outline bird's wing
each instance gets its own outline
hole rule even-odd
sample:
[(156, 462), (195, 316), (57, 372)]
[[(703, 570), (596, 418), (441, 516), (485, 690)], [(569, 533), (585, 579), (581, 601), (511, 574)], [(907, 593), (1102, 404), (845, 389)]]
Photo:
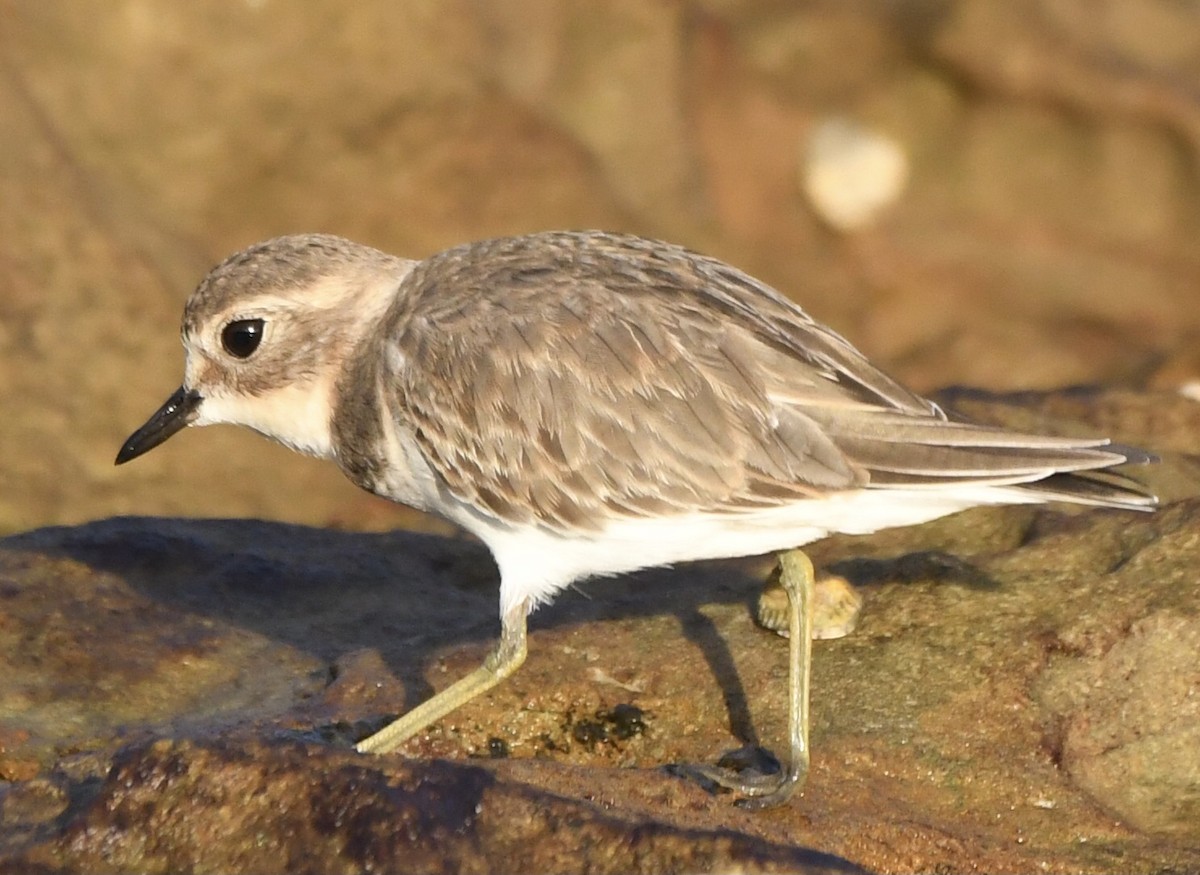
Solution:
[(397, 416), (452, 494), (503, 520), (568, 529), (593, 529), (604, 517), (749, 510), (859, 486), (972, 480), (1020, 483), (1052, 472), (1111, 465), (1121, 457), (1093, 447), (1103, 442), (1025, 436), (947, 421), (936, 405), (907, 391), (869, 364), (853, 347), (781, 296), (727, 265), (680, 249), (635, 238), (591, 233), (556, 233), (486, 242), (453, 249), (422, 262), (407, 278), (381, 331), (398, 365), (388, 378)]

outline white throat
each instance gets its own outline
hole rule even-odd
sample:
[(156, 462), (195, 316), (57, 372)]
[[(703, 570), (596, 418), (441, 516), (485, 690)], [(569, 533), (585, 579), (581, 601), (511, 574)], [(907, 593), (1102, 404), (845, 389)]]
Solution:
[(194, 426), (225, 423), (246, 426), (299, 452), (321, 458), (333, 458), (331, 427), (332, 405), (332, 379), (325, 377), (310, 383), (289, 385), (258, 396), (227, 394), (219, 393), (203, 397)]

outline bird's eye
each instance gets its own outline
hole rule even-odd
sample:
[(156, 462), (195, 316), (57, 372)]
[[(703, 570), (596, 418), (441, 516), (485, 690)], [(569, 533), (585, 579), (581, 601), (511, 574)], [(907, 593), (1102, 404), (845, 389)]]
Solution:
[(264, 319), (243, 319), (230, 322), (223, 329), (221, 333), (221, 342), (225, 351), (236, 358), (245, 359), (251, 356), (258, 348), (263, 337), (264, 329)]

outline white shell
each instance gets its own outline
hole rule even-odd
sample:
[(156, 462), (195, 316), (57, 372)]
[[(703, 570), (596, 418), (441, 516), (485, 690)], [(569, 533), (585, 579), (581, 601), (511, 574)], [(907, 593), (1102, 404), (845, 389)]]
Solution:
[(855, 121), (839, 117), (824, 121), (815, 127), (805, 146), (801, 170), (803, 189), (812, 207), (824, 221), (836, 229), (846, 231), (863, 228), (875, 220), (882, 210), (898, 199), (908, 182), (909, 164), (907, 154), (898, 142)]

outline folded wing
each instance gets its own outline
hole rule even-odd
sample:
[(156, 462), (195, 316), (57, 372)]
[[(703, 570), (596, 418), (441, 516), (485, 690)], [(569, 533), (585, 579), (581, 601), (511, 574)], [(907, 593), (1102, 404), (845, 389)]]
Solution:
[(380, 329), (380, 343), (393, 344), (398, 372), (387, 375), (397, 414), (449, 491), (503, 520), (566, 529), (594, 528), (603, 517), (749, 511), (856, 488), (947, 487), (956, 483), (1031, 484), (1049, 497), (1119, 506), (1145, 506), (1154, 500), (1130, 479), (1102, 470), (1127, 460), (1128, 454), (1096, 440), (1033, 436), (948, 420), (936, 405), (908, 391), (872, 366), (850, 344), (767, 287), (720, 262), (663, 244), (599, 233), (555, 233), (462, 246), (425, 261), (407, 277), (397, 306)]

